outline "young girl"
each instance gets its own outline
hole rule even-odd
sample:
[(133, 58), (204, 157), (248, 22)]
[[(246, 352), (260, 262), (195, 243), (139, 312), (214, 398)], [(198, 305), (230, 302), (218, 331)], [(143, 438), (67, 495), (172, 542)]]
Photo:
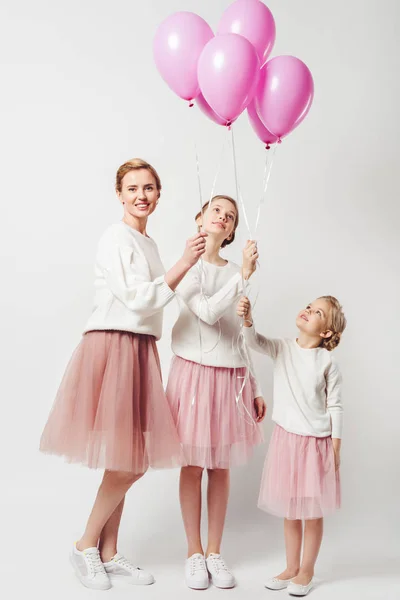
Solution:
[[(213, 584), (222, 588), (232, 588), (236, 581), (219, 554), (229, 493), (229, 469), (232, 465), (246, 462), (254, 445), (263, 441), (258, 423), (264, 418), (266, 408), (256, 382), (246, 367), (247, 362), (239, 340), (240, 324), (235, 312), (237, 302), (242, 292), (242, 278), (248, 279), (255, 270), (258, 256), (255, 243), (249, 241), (243, 253), (243, 268), (220, 257), (220, 249), (233, 242), (238, 222), (238, 210), (236, 202), (228, 196), (215, 196), (196, 217), (196, 222), (208, 235), (203, 260), (191, 270), (176, 292), (181, 302), (181, 312), (172, 332), (172, 348), (175, 355), (169, 376), (167, 395), (188, 465), (182, 468), (180, 479), (180, 498), (182, 513), (188, 544), (188, 558), (186, 562), (185, 577), (188, 587), (196, 589), (208, 588), (210, 574)], [(204, 468), (208, 470), (208, 542), (205, 560), (200, 531), (201, 509), (201, 481)]]
[(117, 538), (126, 492), (150, 467), (172, 467), (182, 464), (180, 444), (163, 388), (156, 342), (161, 337), (163, 308), (174, 296), (174, 290), (188, 271), (205, 251), (205, 234), (201, 233), (188, 240), (182, 259), (165, 275), (156, 244), (146, 233), (148, 218), (156, 208), (161, 194), (161, 181), (154, 168), (141, 159), (133, 159), (119, 167), (116, 178), (116, 191), (124, 212), (122, 221), (109, 227), (100, 240), (96, 259), (94, 309), (85, 328), (83, 337), (68, 366), (51, 413), (42, 435), (40, 449), (44, 452), (62, 455), (72, 462), (80, 462), (89, 467), (106, 469), (84, 533), (72, 549), (71, 562), (79, 579), (86, 587), (104, 590), (111, 587), (110, 581), (118, 579), (134, 584), (151, 584), (154, 580), (152, 575), (134, 566), (117, 552)]
[[(275, 515), (285, 517), (284, 526), (287, 565), (285, 571), (265, 584), (267, 588), (277, 590), (287, 588), (290, 595), (305, 596), (313, 586), (314, 569), (323, 535), (323, 517), (333, 512), (340, 507), (340, 484), (339, 473), (342, 427), (341, 374), (330, 353), (339, 344), (346, 325), (346, 320), (338, 300), (331, 296), (323, 296), (314, 301), (298, 314), (296, 322), (299, 332), (297, 339), (268, 339), (256, 332), (252, 322), (251, 306), (247, 297), (239, 301), (237, 314), (245, 319), (245, 338), (249, 347), (268, 355), (274, 360), (274, 406), (272, 420), (276, 422), (264, 468), (259, 499), (259, 507)], [(303, 555), (301, 560), (303, 533), (302, 520), (305, 520)]]

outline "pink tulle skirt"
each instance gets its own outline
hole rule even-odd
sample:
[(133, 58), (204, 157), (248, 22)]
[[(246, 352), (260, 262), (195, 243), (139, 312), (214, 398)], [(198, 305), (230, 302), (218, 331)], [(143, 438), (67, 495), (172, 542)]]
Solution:
[(276, 425), (274, 429), (264, 467), (258, 504), (259, 508), (275, 515), (289, 519), (311, 519), (320, 518), (332, 513), (339, 508), (341, 500), (339, 471), (335, 471), (334, 451), (331, 437), (320, 438), (308, 436), (303, 436), (291, 433)]
[(255, 420), (254, 397), (252, 379), (247, 378), (242, 394), (240, 392), (246, 372), (245, 368), (229, 368), (205, 366), (175, 356), (172, 362), (167, 389), (167, 396), (185, 455), (185, 459), (188, 465), (212, 469), (227, 469), (235, 465), (243, 464), (250, 458), (254, 446), (263, 441), (261, 429)]
[(68, 461), (81, 463), (89, 467), (137, 473), (144, 473), (148, 467), (164, 468), (182, 465), (182, 450), (163, 387), (158, 353), (154, 337), (126, 332), (108, 331), (94, 331), (85, 334), (73, 355), (67, 368), (41, 439), (40, 450), (44, 452), (64, 456)]

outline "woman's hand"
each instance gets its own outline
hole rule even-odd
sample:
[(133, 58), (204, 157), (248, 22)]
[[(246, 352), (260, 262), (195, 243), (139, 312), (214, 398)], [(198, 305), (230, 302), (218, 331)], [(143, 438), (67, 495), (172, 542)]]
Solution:
[(267, 411), (267, 407), (263, 397), (258, 397), (254, 399), (254, 405), (256, 413), (256, 421), (258, 422), (262, 422), (265, 417)]
[(337, 472), (340, 467), (341, 461), (340, 451), (341, 453), (341, 439), (335, 438), (332, 439), (334, 453), (335, 465), (335, 469)]
[(237, 306), (237, 314), (238, 316), (243, 318), (244, 320), (244, 325), (247, 327), (251, 327), (253, 323), (252, 322), (251, 304), (249, 299), (246, 297), (242, 297), (239, 301), (238, 305)]
[(242, 275), (245, 280), (248, 280), (255, 271), (256, 269), (256, 264), (259, 257), (257, 246), (256, 242), (252, 240), (248, 240), (246, 245), (243, 251)]
[(208, 234), (204, 232), (200, 232), (195, 235), (187, 240), (185, 249), (182, 258), (183, 261), (190, 267), (194, 266), (197, 263), (201, 256), (205, 252), (206, 244), (206, 238)]

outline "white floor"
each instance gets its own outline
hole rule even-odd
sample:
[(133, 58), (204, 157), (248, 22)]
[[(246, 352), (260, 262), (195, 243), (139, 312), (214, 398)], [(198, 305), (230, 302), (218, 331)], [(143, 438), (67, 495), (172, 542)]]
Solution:
[[(34, 460), (30, 472), (9, 473), (2, 495), (3, 515), (0, 565), (3, 597), (8, 599), (33, 598), (65, 600), (101, 597), (180, 600), (202, 593), (207, 597), (227, 596), (238, 599), (287, 598), (287, 591), (273, 592), (262, 587), (264, 579), (281, 571), (284, 565), (284, 550), (280, 520), (268, 516), (255, 508), (252, 501), (257, 486), (245, 481), (245, 471), (239, 472), (233, 482), (224, 543), (224, 557), (236, 576), (239, 585), (231, 590), (219, 590), (211, 587), (203, 593), (186, 589), (183, 579), (185, 543), (176, 495), (177, 472), (149, 473), (128, 496), (121, 528), (120, 551), (135, 562), (154, 573), (157, 583), (148, 587), (118, 587), (103, 593), (83, 588), (72, 572), (68, 559), (71, 544), (79, 534), (92, 504), (100, 474), (74, 466), (62, 465), (57, 458), (40, 457)], [(374, 527), (374, 520), (361, 518), (351, 526), (343, 514), (326, 521), (326, 532), (317, 568), (317, 586), (308, 596), (314, 600), (400, 600), (400, 548), (394, 531), (387, 527)]]

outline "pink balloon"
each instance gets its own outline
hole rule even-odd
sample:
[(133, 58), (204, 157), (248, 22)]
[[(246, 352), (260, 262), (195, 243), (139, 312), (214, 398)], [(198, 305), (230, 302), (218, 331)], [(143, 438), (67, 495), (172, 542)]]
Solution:
[(262, 122), (268, 130), (274, 133), (280, 139), (286, 136), (298, 126), (307, 115), (312, 104), (314, 93), (314, 84), (311, 72), (305, 64), (297, 58), (292, 56), (279, 56), (269, 60), (261, 70), (261, 77), (255, 99), (257, 112)]
[(198, 61), (201, 53), (207, 42), (215, 36), (205, 20), (192, 12), (178, 12), (169, 17), (161, 23), (156, 32), (153, 44), (154, 59), (158, 70), (162, 77), (171, 89), (180, 97), (185, 100), (191, 100), (197, 97), (200, 91), (197, 74)]
[(274, 18), (270, 10), (264, 3), (257, 0), (235, 0), (225, 11), (219, 23), (218, 30), (218, 34), (235, 33), (247, 38), (254, 46), (258, 54), (262, 66), (265, 63), (272, 50), (275, 42), (276, 30)]
[(255, 101), (253, 100), (248, 107), (247, 111), (248, 113), (249, 119), (253, 129), (261, 141), (266, 144), (267, 150), (270, 145), (278, 141), (278, 137), (269, 131), (263, 124), (258, 115), (256, 110)]
[(201, 92), (196, 99), (196, 104), (205, 115), (210, 119), (219, 125), (227, 125), (227, 121), (221, 118), (209, 105), (202, 94)]
[(198, 67), (198, 76), (201, 92), (210, 106), (228, 125), (233, 122), (250, 103), (256, 91), (260, 72), (258, 56), (252, 44), (243, 37), (236, 34), (226, 34), (217, 36), (207, 43), (200, 57)]

